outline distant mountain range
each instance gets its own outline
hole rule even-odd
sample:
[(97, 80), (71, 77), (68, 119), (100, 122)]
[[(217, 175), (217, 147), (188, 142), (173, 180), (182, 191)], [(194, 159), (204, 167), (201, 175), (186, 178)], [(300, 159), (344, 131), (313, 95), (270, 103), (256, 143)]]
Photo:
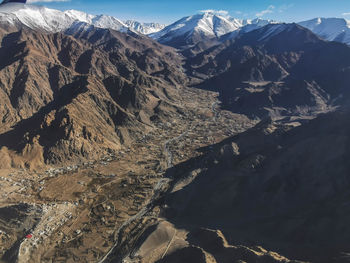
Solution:
[(215, 12), (205, 12), (191, 16), (185, 17), (166, 27), (162, 30), (149, 36), (157, 40), (161, 43), (177, 47), (192, 45), (205, 40), (222, 38), (227, 35), (234, 37), (241, 31), (248, 32), (271, 23), (278, 23), (271, 20), (253, 19), (255, 20), (245, 20), (221, 16)]
[[(272, 20), (254, 19), (238, 19), (226, 16), (216, 12), (209, 11), (185, 17), (167, 26), (159, 23), (144, 23), (133, 20), (122, 21), (112, 16), (104, 15), (92, 15), (76, 10), (61, 11), (39, 6), (19, 3), (8, 3), (0, 6), (0, 23), (10, 25), (25, 26), (32, 29), (41, 30), (48, 32), (58, 32), (65, 31), (78, 22), (81, 22), (101, 28), (107, 28), (123, 32), (130, 30), (137, 33), (147, 35), (161, 43), (176, 47), (188, 47), (204, 40), (225, 40), (237, 37), (241, 33), (246, 33), (270, 24), (280, 23)], [(317, 18), (310, 20), (304, 21), (297, 24), (307, 28), (322, 38), (329, 41), (335, 41), (350, 44), (350, 22), (341, 18)]]
[(143, 23), (129, 20), (124, 22), (114, 17), (106, 15), (92, 15), (75, 10), (68, 10), (63, 12), (61, 11), (39, 6), (17, 3), (8, 3), (0, 7), (0, 22), (3, 23), (14, 26), (23, 25), (29, 28), (37, 30), (42, 30), (48, 32), (59, 32), (67, 30), (74, 24), (81, 22), (92, 25), (99, 28), (107, 28), (123, 32), (130, 30), (144, 34), (153, 33), (164, 28), (164, 25), (156, 23)]
[(299, 23), (302, 26), (307, 28), (325, 40), (334, 41), (350, 44), (350, 21), (340, 18), (317, 18)]

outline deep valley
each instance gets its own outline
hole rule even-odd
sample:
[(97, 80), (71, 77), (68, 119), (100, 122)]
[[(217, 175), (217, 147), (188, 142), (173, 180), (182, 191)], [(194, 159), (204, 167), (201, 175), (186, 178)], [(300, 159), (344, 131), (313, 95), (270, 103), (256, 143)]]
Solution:
[[(297, 24), (258, 20), (238, 21), (207, 12), (182, 19), (168, 26), (153, 23), (141, 24), (136, 21), (123, 22), (108, 16), (93, 16), (72, 10), (64, 12), (20, 3), (2, 3), (0, 10), (0, 263), (141, 262), (145, 263), (198, 262), (209, 263), (350, 262), (350, 229), (348, 225), (350, 186), (349, 146), (350, 52), (345, 33), (332, 40), (310, 21)], [(203, 32), (201, 28), (208, 23), (215, 25), (209, 29)], [(47, 20), (44, 25), (32, 12)]]

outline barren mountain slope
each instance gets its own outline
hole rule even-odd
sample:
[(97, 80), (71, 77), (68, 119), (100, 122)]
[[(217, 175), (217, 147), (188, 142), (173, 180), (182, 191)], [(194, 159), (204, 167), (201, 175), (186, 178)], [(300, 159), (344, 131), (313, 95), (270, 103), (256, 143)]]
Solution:
[[(322, 115), (308, 123), (302, 125), (297, 122), (283, 124), (265, 120), (249, 131), (226, 140), (210, 149), (206, 147), (207, 156), (180, 165), (174, 169), (176, 183), (165, 198), (165, 209), (163, 216), (173, 224), (175, 229), (184, 229), (191, 232), (199, 228), (220, 229), (231, 243), (250, 245), (258, 244), (292, 258), (314, 262), (349, 262), (349, 230), (348, 223), (350, 212), (348, 205), (349, 187), (349, 166), (347, 160), (349, 156), (349, 110)], [(206, 239), (199, 239), (204, 244)]]
[(109, 30), (90, 28), (86, 35), (77, 38), (60, 34), (47, 34), (25, 30), (7, 34), (2, 38), (0, 51), (1, 57), (0, 75), (1, 109), (2, 123), (0, 140), (3, 147), (2, 152), (3, 158), (12, 158), (15, 150), (20, 156), (13, 158), (13, 162), (2, 162), (5, 167), (14, 166), (32, 165), (28, 158), (33, 159), (33, 164), (37, 164), (82, 158), (95, 158), (119, 148), (121, 143), (127, 143), (136, 136), (137, 131), (152, 128), (151, 117), (160, 112), (162, 107), (168, 107), (171, 100), (178, 100), (176, 84), (184, 81), (179, 58), (171, 49), (162, 46), (145, 37), (120, 33)]
[(310, 31), (295, 24), (278, 24), (276, 25), (268, 25), (262, 28), (242, 35), (236, 39), (228, 41), (221, 45), (213, 47), (188, 60), (187, 69), (195, 76), (205, 80), (198, 87), (219, 91), (224, 106), (234, 112), (246, 114), (253, 116), (263, 117), (267, 114), (274, 117), (300, 115), (312, 115), (329, 110), (332, 106), (341, 104), (348, 95), (350, 48), (344, 44), (324, 41), (320, 39)]

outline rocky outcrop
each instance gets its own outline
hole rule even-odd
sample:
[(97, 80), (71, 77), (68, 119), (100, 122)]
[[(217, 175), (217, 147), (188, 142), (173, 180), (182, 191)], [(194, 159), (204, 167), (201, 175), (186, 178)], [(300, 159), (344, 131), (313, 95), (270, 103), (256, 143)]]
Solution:
[(268, 251), (261, 247), (257, 246), (253, 247), (230, 245), (220, 230), (213, 230), (205, 228), (194, 228), (190, 230), (176, 229), (173, 225), (165, 221), (159, 223), (148, 228), (140, 239), (141, 242), (130, 258), (124, 259), (126, 262), (138, 259), (141, 262), (173, 263), (180, 262), (201, 262), (205, 263), (246, 262), (269, 263), (297, 263), (302, 261), (296, 261), (290, 260), (282, 256), (277, 253)]

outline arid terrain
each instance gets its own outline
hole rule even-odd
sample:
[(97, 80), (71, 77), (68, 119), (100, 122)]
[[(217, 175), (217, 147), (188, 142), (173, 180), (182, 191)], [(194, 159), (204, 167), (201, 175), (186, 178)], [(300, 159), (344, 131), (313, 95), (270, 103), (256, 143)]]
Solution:
[[(197, 149), (217, 143), (227, 137), (243, 131), (256, 123), (243, 116), (220, 110), (216, 93), (186, 88), (181, 88), (183, 101), (177, 107), (186, 111), (181, 114), (177, 113), (169, 116), (169, 122), (159, 122), (154, 129), (126, 147), (114, 154), (107, 155), (99, 160), (81, 163), (64, 167), (42, 170), (14, 169), (2, 170), (2, 186), (1, 215), (3, 222), (2, 252), (4, 260), (10, 262), (18, 255), (18, 262), (89, 262), (102, 259), (113, 246), (127, 250), (129, 239), (134, 240), (142, 233), (137, 231), (157, 221), (157, 212), (161, 209), (155, 202), (168, 189), (172, 176), (167, 174), (168, 169), (182, 162), (203, 154)], [(31, 239), (24, 239), (27, 233), (34, 235)], [(19, 214), (26, 219), (18, 221)]]
[(1, 15), (0, 31), (0, 263), (85, 263), (131, 262), (148, 263), (226, 263), (350, 262), (349, 193), (349, 119), (350, 47), (342, 43), (325, 41), (309, 30), (296, 24), (273, 23), (250, 30), (210, 38), (199, 33), (178, 35), (170, 41), (171, 30), (157, 40), (127, 28), (119, 31), (76, 21), (58, 33), (23, 24), (18, 18), (5, 19)]

